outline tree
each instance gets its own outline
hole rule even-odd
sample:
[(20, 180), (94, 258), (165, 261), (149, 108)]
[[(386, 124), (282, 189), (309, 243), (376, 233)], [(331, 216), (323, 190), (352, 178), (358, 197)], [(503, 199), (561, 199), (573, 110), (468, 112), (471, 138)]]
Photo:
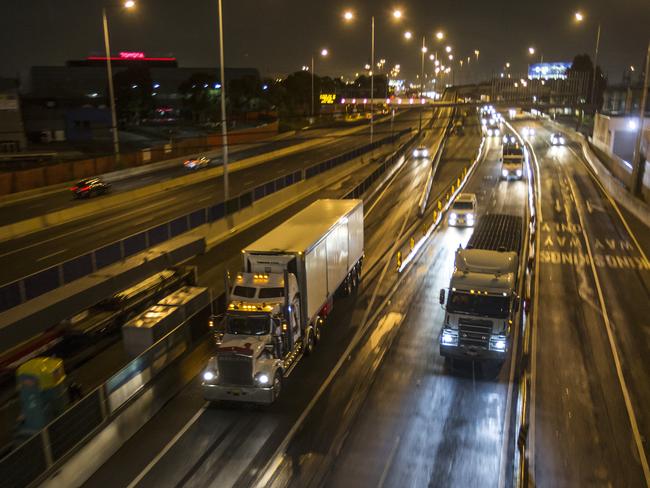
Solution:
[[(571, 68), (567, 72), (568, 79), (580, 79), (583, 83), (583, 91), (586, 102), (591, 104), (592, 96), (591, 92), (593, 81), (594, 66), (590, 56), (586, 54), (574, 56)], [(595, 100), (596, 107), (601, 107), (603, 102), (603, 95), (607, 85), (607, 80), (599, 66), (596, 67)]]
[(152, 84), (153, 84), (149, 69), (145, 66), (140, 64), (132, 64), (125, 70), (117, 72), (113, 78), (115, 90), (116, 110), (118, 114), (118, 119), (126, 123), (139, 124), (141, 120), (149, 114), (153, 108)]
[(220, 120), (220, 104), (221, 86), (216, 76), (208, 73), (197, 72), (192, 74), (186, 81), (182, 82), (178, 89), (183, 98), (182, 103), (184, 116), (192, 121), (201, 123)]

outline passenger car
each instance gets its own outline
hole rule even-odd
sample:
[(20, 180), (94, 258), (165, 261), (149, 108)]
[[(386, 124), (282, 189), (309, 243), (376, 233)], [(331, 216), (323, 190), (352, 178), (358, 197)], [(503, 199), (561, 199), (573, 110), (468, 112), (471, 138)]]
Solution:
[(107, 193), (110, 189), (110, 184), (97, 177), (81, 179), (77, 184), (71, 187), (70, 190), (75, 198), (88, 198), (93, 196)]

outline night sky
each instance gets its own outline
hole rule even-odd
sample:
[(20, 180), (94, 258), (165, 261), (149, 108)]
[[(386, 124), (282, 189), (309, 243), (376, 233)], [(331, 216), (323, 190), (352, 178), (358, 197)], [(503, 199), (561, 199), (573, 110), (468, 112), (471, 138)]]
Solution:
[[(285, 74), (309, 63), (311, 53), (327, 46), (331, 54), (315, 71), (319, 73), (350, 77), (361, 70), (370, 57), (370, 15), (376, 15), (376, 59), (385, 58), (388, 65), (401, 64), (403, 75), (412, 76), (419, 70), (419, 51), (415, 39), (409, 44), (401, 36), (407, 28), (420, 38), (426, 32), (431, 49), (437, 48), (432, 34), (441, 28), (448, 38), (437, 46), (452, 44), (454, 52), (465, 57), (480, 49), (479, 69), (483, 73), (491, 73), (510, 60), (514, 72), (522, 72), (531, 60), (526, 51), (532, 44), (546, 61), (571, 60), (575, 53), (593, 53), (598, 18), (602, 21), (601, 63), (613, 83), (620, 81), (623, 70), (633, 65), (640, 71), (650, 34), (650, 0), (583, 0), (582, 4), (564, 0), (529, 1), (523, 0), (404, 0), (400, 3), (364, 0), (349, 1), (277, 0), (224, 0), (226, 66), (256, 67), (265, 75)], [(65, 61), (102, 53), (101, 6), (111, 3), (107, 0), (2, 0), (0, 19), (0, 76), (14, 76), (34, 65), (62, 65)], [(176, 55), (181, 66), (216, 66), (218, 57), (217, 0), (141, 0), (135, 12), (114, 9), (109, 11), (112, 51), (143, 51), (152, 56)], [(390, 13), (393, 6), (402, 7), (405, 16), (399, 24), (390, 20)], [(356, 20), (347, 26), (342, 19), (342, 12), (348, 6), (356, 12)], [(575, 25), (572, 12), (579, 9), (586, 14), (586, 23)]]

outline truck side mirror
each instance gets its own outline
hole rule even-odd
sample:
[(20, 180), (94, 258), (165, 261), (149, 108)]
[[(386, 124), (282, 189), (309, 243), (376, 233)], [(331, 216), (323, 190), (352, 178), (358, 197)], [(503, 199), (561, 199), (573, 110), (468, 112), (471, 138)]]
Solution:
[(445, 289), (441, 289), (440, 291), (439, 300), (440, 304), (443, 305), (445, 304)]

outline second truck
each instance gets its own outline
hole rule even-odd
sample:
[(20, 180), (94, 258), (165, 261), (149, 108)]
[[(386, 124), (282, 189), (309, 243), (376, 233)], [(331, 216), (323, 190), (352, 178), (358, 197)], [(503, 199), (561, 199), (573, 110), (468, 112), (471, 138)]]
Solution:
[(242, 250), (242, 269), (234, 277), (234, 284), (228, 284), (227, 309), (216, 354), (210, 358), (202, 376), (203, 396), (210, 401), (237, 401), (266, 404), (274, 402), (280, 394), (283, 382), (301, 358), (312, 353), (320, 337), (322, 327), (333, 306), (333, 301), (337, 292), (350, 293), (360, 281), (364, 247), (363, 206), (362, 200), (318, 200)]
[(442, 331), (439, 337), (440, 354), (446, 358), (477, 360), (488, 359), (505, 362), (511, 343), (512, 326), (520, 303), (517, 290), (522, 229), (522, 217), (503, 214), (486, 214), (481, 218), (466, 247), (458, 249), (455, 256), (455, 265), (449, 288), (440, 290), (440, 302), (446, 310)]

